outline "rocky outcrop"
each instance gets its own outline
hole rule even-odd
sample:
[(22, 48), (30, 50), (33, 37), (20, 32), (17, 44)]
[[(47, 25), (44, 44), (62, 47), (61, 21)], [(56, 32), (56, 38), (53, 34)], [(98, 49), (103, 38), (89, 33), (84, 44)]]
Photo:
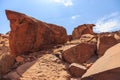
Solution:
[[(37, 79), (62, 80), (94, 80), (120, 80), (120, 53), (120, 31), (116, 32), (99, 33), (95, 33), (93, 32), (93, 28), (94, 24), (85, 24), (81, 25), (74, 29), (72, 35), (68, 35), (66, 34), (66, 30), (61, 26), (40, 21), (34, 18), (28, 16), (24, 14), (8, 10), (6, 10), (6, 14), (9, 21), (10, 21), (10, 25), (11, 31), (9, 32), (5, 35), (0, 34), (0, 79), (1, 80), (1, 78), (6, 78), (2, 80), (4, 80), (8, 78), (12, 80), (13, 79), (28, 80), (32, 79), (39, 80)], [(11, 73), (5, 74), (10, 71), (10, 69), (14, 69), (9, 72)], [(10, 45), (10, 50), (9, 47), (9, 43)], [(48, 48), (52, 48), (53, 49), (48, 49)], [(11, 54), (9, 53), (11, 50)]]
[(85, 62), (92, 57), (95, 53), (96, 49), (96, 45), (95, 44), (81, 43), (78, 45), (68, 49), (62, 53), (62, 55), (65, 60), (66, 61), (70, 63), (84, 63)]
[(69, 67), (69, 71), (72, 76), (75, 77), (82, 77), (82, 75), (86, 72), (87, 68), (81, 65), (76, 63), (72, 63)]
[(111, 47), (118, 43), (116, 39), (115, 40), (114, 36), (102, 36), (99, 38), (98, 47), (98, 55), (99, 57), (103, 56), (106, 50)]
[(13, 55), (20, 55), (26, 53), (32, 52), (40, 50), (44, 48), (46, 48), (46, 46), (48, 46), (52, 44), (62, 44), (66, 42), (67, 41), (67, 37), (66, 30), (61, 26), (59, 26), (51, 24), (46, 23), (35, 19), (24, 14), (8, 10), (6, 10), (6, 13), (7, 17), (10, 22), (10, 27), (11, 29), (9, 38), (10, 42), (10, 47), (12, 56)]
[(72, 33), (72, 39), (78, 39), (84, 34), (94, 34), (93, 30), (93, 26), (96, 26), (93, 24), (84, 24), (82, 25), (81, 25), (74, 29), (74, 31)]
[(95, 62), (87, 71), (82, 77), (82, 80), (120, 80), (120, 75), (119, 77), (120, 71), (120, 53), (119, 55), (120, 51), (120, 43), (117, 44), (107, 50), (104, 55)]

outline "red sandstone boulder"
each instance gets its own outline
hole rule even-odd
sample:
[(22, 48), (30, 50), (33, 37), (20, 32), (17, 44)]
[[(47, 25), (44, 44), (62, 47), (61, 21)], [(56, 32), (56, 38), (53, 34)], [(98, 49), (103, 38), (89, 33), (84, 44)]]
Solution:
[(73, 33), (72, 34), (72, 39), (78, 39), (82, 36), (80, 35), (87, 34), (94, 34), (93, 30), (93, 26), (96, 26), (93, 24), (84, 24), (82, 25), (81, 25), (74, 29)]
[(62, 44), (66, 42), (67, 40), (67, 36), (66, 31), (63, 27), (51, 24), (46, 23), (35, 19), (24, 14), (8, 10), (6, 10), (6, 13), (7, 17), (10, 22), (10, 28), (11, 28), (9, 40), (10, 40), (10, 45), (11, 53), (14, 55), (18, 55), (26, 53), (31, 52), (37, 51), (42, 49), (46, 46), (48, 46), (52, 44)]
[(75, 77), (82, 77), (82, 75), (86, 72), (87, 68), (86, 67), (76, 63), (72, 63), (69, 67), (69, 71), (72, 76)]
[[(59, 44), (65, 43), (68, 39), (68, 37), (65, 29), (64, 28), (54, 24), (48, 24), (47, 22), (47, 24), (52, 31), (53, 31), (55, 39), (54, 37), (54, 43)], [(48, 34), (47, 33), (47, 35), (48, 35)]]
[(101, 36), (98, 41), (98, 55), (99, 57), (103, 56), (106, 50), (111, 47), (118, 43), (116, 39), (115, 40), (114, 36)]
[(66, 61), (70, 63), (81, 63), (81, 64), (85, 62), (92, 57), (95, 53), (96, 49), (96, 45), (95, 44), (81, 43), (78, 45), (68, 49), (62, 53), (62, 56), (65, 60)]

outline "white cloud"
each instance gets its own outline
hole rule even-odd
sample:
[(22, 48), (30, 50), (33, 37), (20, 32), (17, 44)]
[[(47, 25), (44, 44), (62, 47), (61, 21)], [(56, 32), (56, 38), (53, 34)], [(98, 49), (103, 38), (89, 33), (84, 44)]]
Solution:
[(70, 18), (74, 20), (77, 18), (80, 18), (82, 16), (78, 15), (75, 15)]
[(50, 0), (53, 2), (62, 4), (67, 7), (70, 6), (74, 5), (73, 4), (72, 0)]
[(114, 31), (118, 29), (120, 30), (120, 16), (118, 12), (114, 12), (116, 13), (111, 13), (113, 14), (105, 16), (102, 18), (98, 19), (96, 23), (96, 27), (94, 29), (95, 32), (105, 32)]

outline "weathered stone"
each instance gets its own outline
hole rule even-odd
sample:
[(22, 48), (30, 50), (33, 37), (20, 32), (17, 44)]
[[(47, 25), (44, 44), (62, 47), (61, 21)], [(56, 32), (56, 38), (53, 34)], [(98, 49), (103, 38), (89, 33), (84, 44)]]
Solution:
[(10, 78), (7, 80), (16, 80), (20, 77), (22, 77), (16, 72), (11, 72), (4, 76), (5, 80), (7, 78)]
[(98, 47), (98, 52), (97, 52), (99, 57), (103, 56), (106, 50), (111, 47), (118, 43), (116, 39), (112, 36), (103, 36), (99, 38)]
[(86, 42), (97, 43), (97, 36), (89, 34), (85, 34), (83, 35), (82, 35), (80, 39), (81, 41), (82, 42)]
[(84, 66), (87, 68), (90, 68), (98, 58), (98, 57), (99, 56), (96, 55), (92, 56), (85, 64), (84, 62)]
[(96, 45), (95, 44), (81, 43), (78, 45), (68, 49), (62, 53), (62, 55), (65, 60), (66, 61), (70, 63), (84, 63), (85, 62), (92, 57), (95, 53), (96, 49)]
[(69, 71), (72, 76), (75, 77), (82, 77), (82, 75), (86, 72), (87, 68), (86, 67), (76, 63), (72, 63), (69, 67)]
[[(54, 43), (57, 44), (61, 44), (65, 43), (68, 39), (68, 38), (65, 28), (61, 27), (63, 26), (54, 25), (56, 24), (51, 24), (45, 23), (49, 26), (49, 30), (50, 29), (53, 31), (54, 35)], [(47, 35), (48, 35), (48, 34), (47, 33)]]
[(0, 34), (0, 80), (1, 80), (2, 75), (6, 73), (10, 70), (10, 68), (14, 62), (14, 57), (9, 54), (9, 46), (8, 42), (9, 44), (8, 36), (6, 35)]
[(120, 75), (119, 77), (120, 71), (120, 53), (119, 55), (120, 51), (120, 43), (117, 44), (107, 50), (104, 55), (95, 62), (87, 71), (82, 77), (82, 80), (120, 80)]
[(72, 39), (72, 35), (68, 35), (68, 41), (71, 41)]
[(16, 69), (17, 73), (19, 73), (19, 75), (21, 75), (28, 69), (36, 62), (34, 61), (30, 62), (28, 62), (20, 66)]
[(93, 30), (93, 26), (96, 26), (93, 24), (84, 24), (82, 25), (81, 25), (74, 29), (73, 33), (72, 34), (72, 39), (78, 39), (82, 36), (80, 35), (87, 34), (94, 34)]
[(118, 69), (114, 69), (103, 72), (100, 73), (92, 76), (87, 77), (81, 80), (120, 80), (120, 75), (119, 77), (120, 72), (120, 68), (116, 68)]
[(3, 53), (5, 54), (0, 55), (0, 75), (2, 75), (6, 73), (10, 70), (10, 67), (14, 64), (15, 58), (8, 53)]
[(8, 19), (10, 22), (10, 27), (11, 29), (9, 38), (10, 40), (10, 44), (11, 54), (16, 55), (20, 55), (25, 53), (34, 52), (40, 50), (44, 48), (48, 48), (50, 45), (55, 44), (62, 44), (66, 42), (68, 37), (66, 33), (66, 30), (61, 26), (59, 26), (51, 24), (46, 23), (35, 19), (24, 14), (8, 10), (6, 10), (6, 14)]

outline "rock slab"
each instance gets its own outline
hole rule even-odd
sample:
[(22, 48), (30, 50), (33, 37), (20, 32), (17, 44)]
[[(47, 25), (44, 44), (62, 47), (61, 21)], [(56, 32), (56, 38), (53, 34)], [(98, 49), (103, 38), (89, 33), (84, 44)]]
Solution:
[(82, 77), (82, 80), (120, 80), (120, 75), (119, 77), (120, 71), (120, 57), (119, 59), (120, 55), (119, 52), (120, 54), (120, 43), (117, 44), (107, 50), (104, 55), (95, 62), (87, 71)]
[(66, 50), (62, 53), (62, 55), (66, 62), (67, 61), (69, 63), (81, 63), (81, 64), (85, 62), (92, 57), (95, 53), (96, 49), (96, 45), (92, 44), (85, 43), (81, 43), (76, 46), (70, 48)]
[(72, 63), (69, 67), (69, 71), (72, 76), (75, 77), (82, 77), (82, 75), (86, 72), (87, 68), (86, 67), (76, 63)]

